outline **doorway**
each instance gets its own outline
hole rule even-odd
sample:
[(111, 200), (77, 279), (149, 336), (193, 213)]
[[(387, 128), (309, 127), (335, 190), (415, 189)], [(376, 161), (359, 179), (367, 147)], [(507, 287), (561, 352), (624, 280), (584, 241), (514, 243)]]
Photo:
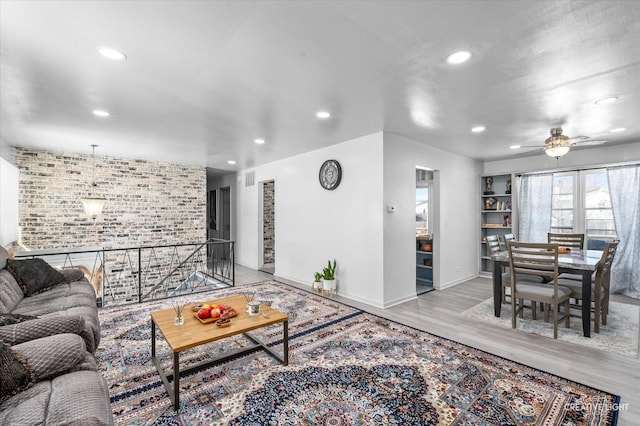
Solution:
[(415, 200), (416, 216), (416, 292), (417, 296), (426, 293), (434, 289), (434, 258), (433, 254), (434, 242), (434, 237), (433, 232), (434, 226), (433, 215), (434, 193), (433, 189), (434, 175), (432, 170), (416, 167), (416, 196)]
[(275, 260), (276, 256), (275, 247), (275, 180), (261, 182), (261, 206), (262, 213), (261, 217), (262, 225), (261, 229), (262, 237), (261, 241), (262, 253), (261, 271), (266, 272), (273, 275), (275, 271)]
[[(217, 223), (218, 227), (218, 237), (227, 241), (231, 240), (231, 210), (230, 187), (219, 188), (220, 196), (220, 215)], [(223, 252), (221, 255), (223, 259), (231, 259), (231, 244), (223, 244)]]

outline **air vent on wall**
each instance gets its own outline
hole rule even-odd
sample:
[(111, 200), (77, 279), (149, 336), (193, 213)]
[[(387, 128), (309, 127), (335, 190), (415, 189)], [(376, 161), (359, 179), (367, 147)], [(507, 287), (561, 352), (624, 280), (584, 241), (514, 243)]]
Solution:
[(255, 171), (250, 171), (252, 172), (247, 172), (245, 175), (245, 185), (246, 187), (253, 186), (255, 183)]
[(424, 182), (429, 181), (433, 179), (433, 171), (421, 169), (416, 169), (416, 182)]

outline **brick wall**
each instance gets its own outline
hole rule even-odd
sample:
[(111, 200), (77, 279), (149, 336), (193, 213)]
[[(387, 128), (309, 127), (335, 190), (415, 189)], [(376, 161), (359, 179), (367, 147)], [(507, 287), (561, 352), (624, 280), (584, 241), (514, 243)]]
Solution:
[(31, 249), (46, 249), (97, 246), (108, 248), (155, 245), (204, 241), (206, 237), (206, 168), (140, 160), (129, 160), (96, 155), (95, 162), (95, 195), (107, 198), (102, 215), (93, 220), (85, 215), (80, 199), (90, 195), (93, 172), (91, 155), (64, 153), (56, 153), (16, 148), (15, 164), (19, 169), (19, 221), (22, 243)]
[[(107, 198), (103, 213), (93, 220), (86, 216), (80, 199), (91, 195), (91, 186), (94, 172), (91, 155), (64, 153), (57, 153), (17, 148), (14, 162), (19, 170), (19, 222), (22, 244), (31, 249), (62, 249), (90, 247), (103, 247), (107, 249), (205, 242), (206, 238), (206, 171), (204, 167), (187, 166), (141, 160), (127, 160), (96, 155), (95, 164), (95, 196)], [(103, 259), (105, 287), (98, 292), (113, 301), (136, 300), (138, 292), (138, 268), (142, 269), (142, 293), (146, 292), (177, 265), (177, 259), (185, 259), (195, 247), (191, 246), (174, 249), (168, 248), (143, 251), (142, 265), (138, 265), (136, 252), (107, 252)], [(91, 262), (85, 266), (91, 269), (97, 266)]]
[(263, 182), (263, 230), (264, 264), (271, 264), (275, 263), (275, 185), (274, 181)]

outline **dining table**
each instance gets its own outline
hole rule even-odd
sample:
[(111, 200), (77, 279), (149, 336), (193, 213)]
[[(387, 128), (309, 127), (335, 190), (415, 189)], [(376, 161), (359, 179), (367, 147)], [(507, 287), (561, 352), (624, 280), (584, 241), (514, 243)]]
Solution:
[[(591, 337), (591, 313), (592, 275), (602, 255), (602, 251), (594, 250), (588, 250), (572, 249), (568, 252), (560, 252), (558, 255), (558, 274), (565, 273), (570, 273), (582, 276), (582, 319), (583, 335), (586, 337)], [(502, 302), (502, 270), (509, 267), (509, 251), (502, 251), (491, 256), (492, 269), (494, 308), (494, 315), (500, 318)]]

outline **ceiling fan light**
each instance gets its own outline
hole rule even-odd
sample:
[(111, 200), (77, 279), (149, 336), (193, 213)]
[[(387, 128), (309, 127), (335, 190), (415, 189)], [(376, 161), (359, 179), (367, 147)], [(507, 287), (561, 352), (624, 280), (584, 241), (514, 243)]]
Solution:
[(547, 155), (558, 158), (568, 153), (570, 149), (573, 144), (571, 140), (566, 136), (562, 134), (562, 128), (551, 128), (551, 136), (545, 140), (545, 145), (544, 150)]
[(570, 146), (562, 145), (560, 146), (553, 146), (547, 147), (545, 148), (545, 152), (548, 156), (558, 158), (568, 153), (570, 149)]

